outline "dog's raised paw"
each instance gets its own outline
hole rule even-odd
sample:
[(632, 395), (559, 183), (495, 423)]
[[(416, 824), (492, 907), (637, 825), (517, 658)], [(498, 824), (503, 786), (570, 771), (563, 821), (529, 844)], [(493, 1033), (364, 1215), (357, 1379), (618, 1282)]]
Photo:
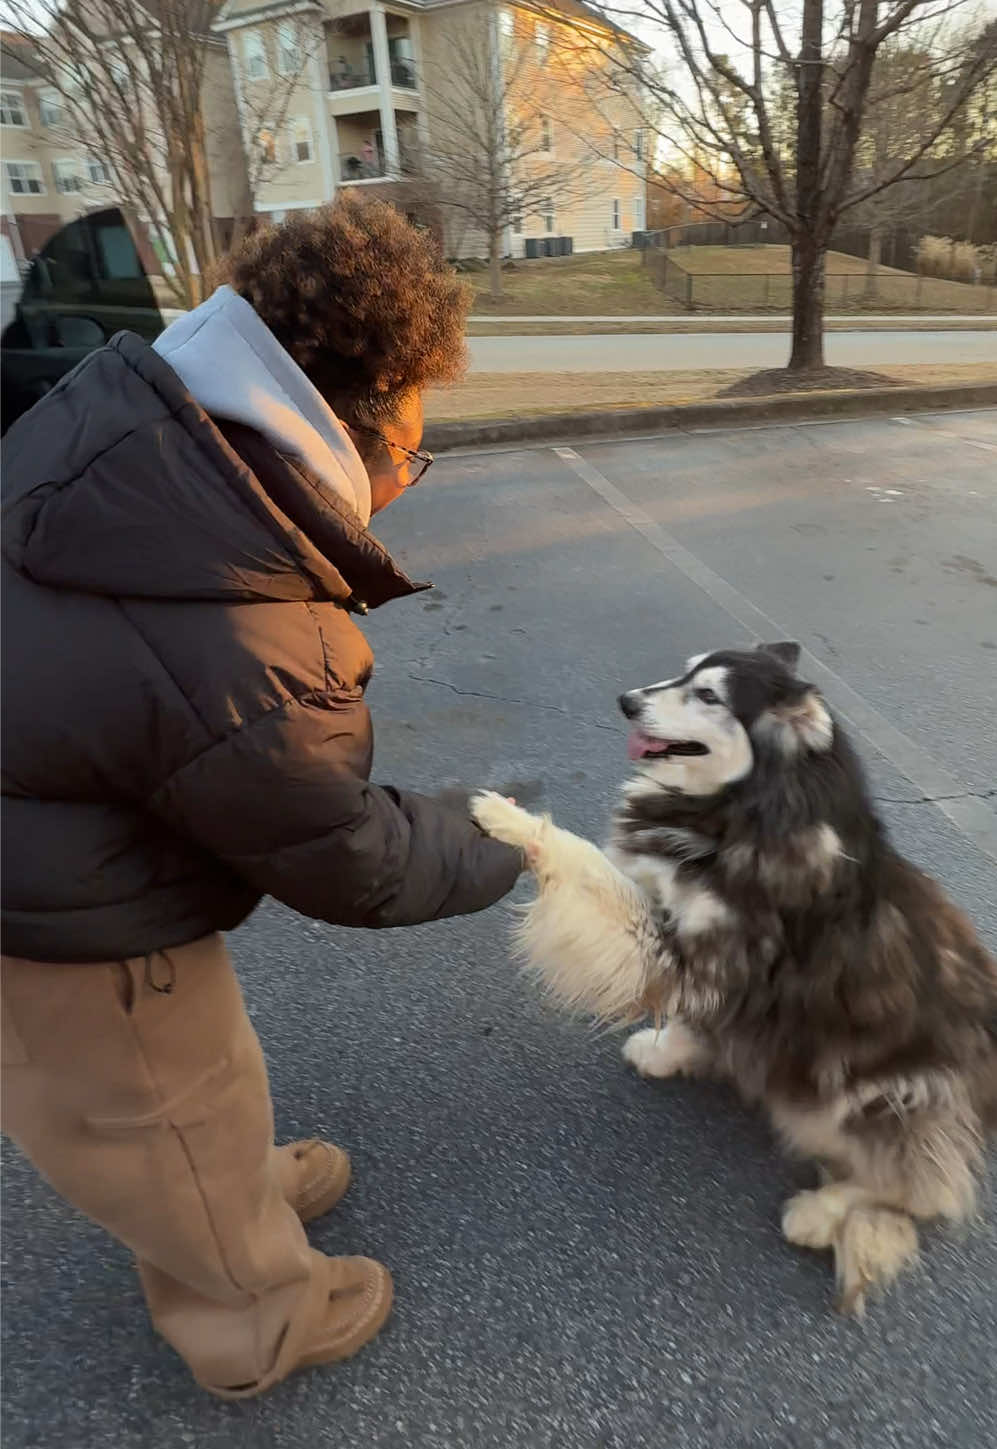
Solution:
[(540, 818), (532, 815), (494, 791), (483, 791), (473, 797), (469, 807), (471, 816), (482, 830), (490, 837), (528, 852), (531, 845), (535, 844), (541, 822)]

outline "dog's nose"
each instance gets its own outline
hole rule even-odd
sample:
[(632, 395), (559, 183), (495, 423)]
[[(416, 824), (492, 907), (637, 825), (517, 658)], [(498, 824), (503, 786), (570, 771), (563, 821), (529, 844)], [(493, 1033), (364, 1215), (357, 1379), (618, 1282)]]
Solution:
[(635, 718), (638, 714), (640, 709), (639, 691), (630, 691), (620, 695), (618, 701), (619, 707), (626, 718), (631, 719)]

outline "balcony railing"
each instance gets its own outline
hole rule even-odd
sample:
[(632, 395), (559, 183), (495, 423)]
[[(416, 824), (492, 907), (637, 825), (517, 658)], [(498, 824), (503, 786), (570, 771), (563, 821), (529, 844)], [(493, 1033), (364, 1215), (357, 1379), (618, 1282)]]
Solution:
[[(385, 179), (389, 175), (384, 154), (380, 148), (366, 147), (339, 155), (339, 174), (341, 183), (379, 179)], [(420, 175), (420, 152), (417, 144), (399, 138), (399, 171), (395, 176), (410, 177)]]
[[(333, 93), (377, 85), (377, 81), (372, 67), (367, 63), (336, 62), (329, 70), (329, 88)], [(390, 61), (391, 83), (393, 87), (408, 90), (417, 90), (417, 82), (415, 65), (411, 60), (398, 58)]]
[(381, 152), (368, 147), (339, 155), (339, 169), (340, 179), (343, 183), (381, 178), (386, 176), (385, 158)]
[(329, 81), (330, 90), (335, 92), (373, 86), (376, 82), (372, 69), (368, 64), (336, 63), (330, 68)]
[(417, 89), (416, 72), (413, 62), (406, 59), (393, 59), (390, 64), (392, 85), (397, 88), (413, 90)]

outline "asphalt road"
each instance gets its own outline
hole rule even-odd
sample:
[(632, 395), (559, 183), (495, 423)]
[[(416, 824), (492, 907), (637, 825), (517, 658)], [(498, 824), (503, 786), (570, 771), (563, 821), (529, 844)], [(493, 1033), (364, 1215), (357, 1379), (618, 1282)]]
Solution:
[[(925, 1233), (924, 1262), (859, 1324), (834, 1317), (829, 1264), (780, 1241), (779, 1204), (810, 1172), (781, 1158), (764, 1123), (719, 1085), (641, 1083), (621, 1068), (618, 1040), (551, 1016), (507, 963), (508, 908), (448, 924), (380, 935), (329, 930), (269, 904), (232, 938), (251, 1009), (269, 1057), (280, 1134), (328, 1133), (353, 1151), (357, 1181), (343, 1208), (313, 1230), (323, 1249), (378, 1252), (396, 1273), (398, 1308), (388, 1331), (350, 1365), (293, 1379), (263, 1402), (227, 1406), (200, 1396), (146, 1324), (127, 1255), (70, 1212), (9, 1152), (5, 1175), (5, 1449), (354, 1449), (985, 1449), (997, 1430), (997, 1199), (988, 1191), (983, 1221), (962, 1234)], [(383, 521), (382, 534), (416, 576), (434, 576), (438, 590), (368, 620), (380, 665), (370, 695), (378, 723), (377, 778), (426, 789), (445, 782), (506, 784), (571, 827), (598, 835), (625, 765), (613, 700), (621, 688), (665, 676), (690, 652), (745, 640), (754, 625), (799, 638), (816, 657), (831, 701), (861, 719), (874, 791), (903, 848), (944, 880), (997, 946), (997, 869), (992, 858), (997, 750), (997, 412), (761, 429), (449, 458)]]
[[(761, 368), (785, 366), (790, 345), (784, 333), (698, 333), (675, 334), (635, 334), (560, 336), (498, 336), (469, 338), (470, 372), (596, 372), (723, 368)], [(829, 365), (868, 368), (904, 363), (997, 363), (997, 331), (930, 331), (830, 331), (824, 341)]]

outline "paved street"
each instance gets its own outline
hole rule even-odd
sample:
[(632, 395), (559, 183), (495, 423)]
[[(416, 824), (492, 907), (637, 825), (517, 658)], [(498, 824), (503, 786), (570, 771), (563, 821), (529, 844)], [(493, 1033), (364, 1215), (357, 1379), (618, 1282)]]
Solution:
[[(757, 1449), (985, 1449), (997, 1433), (997, 1193), (986, 1193), (986, 1220), (963, 1234), (924, 1234), (924, 1263), (859, 1325), (833, 1316), (829, 1264), (780, 1241), (779, 1204), (811, 1175), (780, 1157), (765, 1124), (716, 1084), (642, 1084), (621, 1068), (618, 1039), (553, 1017), (507, 962), (508, 906), (468, 920), (384, 935), (331, 930), (268, 904), (232, 940), (251, 1009), (269, 1058), (280, 1135), (331, 1134), (354, 1153), (357, 1181), (342, 1209), (313, 1230), (322, 1249), (378, 1253), (396, 1272), (398, 1307), (387, 1333), (350, 1365), (294, 1379), (261, 1403), (226, 1406), (200, 1396), (145, 1323), (127, 1255), (67, 1211), (11, 1152), (5, 1174), (5, 1449)], [(880, 808), (908, 854), (941, 877), (997, 948), (997, 411), (682, 435), (446, 458), (379, 529), (413, 574), (436, 579), (436, 593), (386, 608), (367, 622), (379, 662), (370, 697), (378, 724), (377, 779), (427, 789), (446, 782), (503, 784), (573, 828), (598, 835), (624, 768), (624, 733), (612, 703), (621, 689), (671, 674), (687, 654), (766, 633), (800, 639), (831, 702), (857, 722)], [(556, 338), (557, 348), (591, 345), (612, 368), (611, 349), (647, 344), (659, 359), (708, 338)], [(734, 356), (741, 344), (783, 348), (783, 339), (723, 338), (726, 366), (763, 365), (778, 355)], [(845, 337), (829, 339), (832, 360), (876, 364), (889, 356), (845, 354)], [(910, 361), (917, 333), (888, 339)], [(960, 356), (978, 337), (959, 334)]]
[[(470, 337), (471, 372), (593, 372), (723, 368), (766, 368), (786, 365), (789, 343), (787, 335), (778, 333), (701, 333), (690, 334), (635, 334), (519, 337), (515, 336)], [(997, 331), (923, 331), (882, 331), (828, 332), (825, 342), (827, 360), (830, 365), (869, 368), (902, 363), (997, 363)]]

